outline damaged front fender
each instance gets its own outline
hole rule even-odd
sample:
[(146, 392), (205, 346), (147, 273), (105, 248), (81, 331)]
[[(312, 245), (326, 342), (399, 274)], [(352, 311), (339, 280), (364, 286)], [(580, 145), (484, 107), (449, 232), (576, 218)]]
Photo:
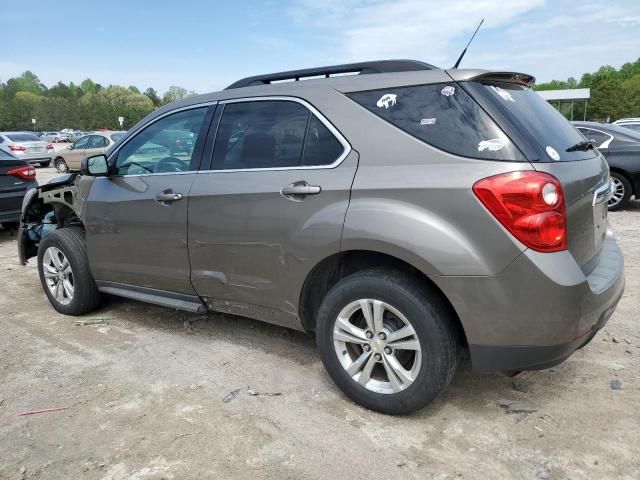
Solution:
[(68, 174), (55, 178), (46, 184), (39, 186), (28, 191), (23, 199), (20, 225), (17, 239), (20, 264), (25, 265), (29, 259), (36, 256), (39, 243), (48, 233), (58, 228), (75, 224), (81, 224), (79, 212), (79, 203), (77, 197), (77, 187), (79, 176), (75, 174)]

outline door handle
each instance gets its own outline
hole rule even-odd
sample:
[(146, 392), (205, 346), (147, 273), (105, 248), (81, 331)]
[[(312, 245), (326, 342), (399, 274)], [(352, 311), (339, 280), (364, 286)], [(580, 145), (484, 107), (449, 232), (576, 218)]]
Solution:
[(155, 196), (155, 200), (160, 204), (164, 204), (180, 200), (184, 197), (181, 193), (176, 193), (170, 190), (167, 190), (159, 193)]
[(319, 186), (311, 185), (306, 182), (297, 182), (286, 186), (281, 189), (281, 194), (286, 197), (293, 196), (300, 196), (313, 195), (321, 193), (321, 187)]

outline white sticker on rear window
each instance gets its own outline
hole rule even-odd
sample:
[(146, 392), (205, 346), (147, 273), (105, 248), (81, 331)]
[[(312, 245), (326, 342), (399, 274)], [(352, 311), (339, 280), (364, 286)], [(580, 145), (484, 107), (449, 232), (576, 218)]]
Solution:
[(385, 94), (376, 103), (377, 107), (387, 109), (396, 104), (397, 99), (397, 95), (395, 94)]
[(448, 85), (444, 87), (443, 87), (441, 91), (441, 94), (444, 96), (450, 96), (454, 95), (455, 91), (455, 87)]
[(424, 118), (420, 120), (420, 125), (432, 125), (436, 124), (436, 118)]
[(550, 158), (555, 161), (559, 161), (560, 160), (560, 156), (558, 152), (552, 147), (551, 146), (547, 146), (546, 149), (546, 151)]
[(491, 139), (489, 140), (485, 140), (478, 143), (478, 151), (482, 151), (486, 150), (493, 151), (498, 151), (505, 147), (505, 142), (500, 139)]
[(515, 104), (515, 100), (512, 96), (508, 91), (496, 86), (491, 86), (492, 89), (504, 100), (508, 102), (514, 102)]

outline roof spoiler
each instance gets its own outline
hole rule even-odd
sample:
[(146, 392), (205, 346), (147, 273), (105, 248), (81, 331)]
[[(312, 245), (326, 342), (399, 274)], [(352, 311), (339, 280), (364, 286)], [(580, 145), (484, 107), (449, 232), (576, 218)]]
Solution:
[(454, 80), (459, 81), (479, 80), (486, 81), (491, 81), (516, 84), (528, 87), (532, 87), (535, 83), (536, 79), (532, 75), (515, 72), (491, 72), (483, 71), (483, 72), (470, 75), (463, 70), (448, 70), (447, 72)]
[(226, 90), (244, 87), (260, 85), (267, 85), (274, 82), (285, 81), (298, 81), (305, 78), (314, 77), (323, 77), (328, 78), (333, 75), (355, 74), (356, 75), (399, 72), (427, 70), (433, 70), (438, 68), (424, 62), (413, 60), (384, 60), (380, 61), (373, 61), (312, 68), (280, 72), (249, 77), (238, 80), (226, 88)]

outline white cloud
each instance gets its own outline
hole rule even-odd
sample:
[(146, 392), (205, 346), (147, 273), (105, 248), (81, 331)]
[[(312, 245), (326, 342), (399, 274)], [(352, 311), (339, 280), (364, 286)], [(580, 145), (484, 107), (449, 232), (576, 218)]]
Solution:
[(447, 52), (453, 38), (460, 42), (458, 51), (462, 49), (466, 40), (481, 19), (485, 18), (484, 28), (488, 29), (505, 26), (517, 16), (543, 5), (544, 0), (521, 0), (517, 2), (506, 2), (502, 0), (436, 0), (427, 2), (423, 0), (332, 0), (319, 3), (305, 1), (292, 10), (294, 20), (311, 22), (316, 25), (335, 29), (335, 33), (342, 39), (342, 56), (348, 61), (389, 58), (418, 58), (437, 64), (451, 59)]

